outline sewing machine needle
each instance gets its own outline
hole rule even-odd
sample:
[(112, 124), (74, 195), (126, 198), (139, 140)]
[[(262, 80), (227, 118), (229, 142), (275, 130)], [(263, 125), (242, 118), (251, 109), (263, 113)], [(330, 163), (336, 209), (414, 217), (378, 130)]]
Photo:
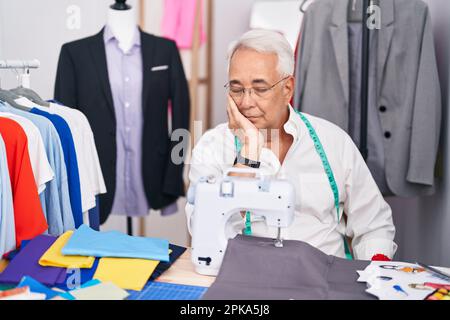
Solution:
[(283, 247), (283, 243), (281, 237), (281, 229), (282, 228), (278, 227), (278, 231), (277, 238), (274, 243), (275, 247)]

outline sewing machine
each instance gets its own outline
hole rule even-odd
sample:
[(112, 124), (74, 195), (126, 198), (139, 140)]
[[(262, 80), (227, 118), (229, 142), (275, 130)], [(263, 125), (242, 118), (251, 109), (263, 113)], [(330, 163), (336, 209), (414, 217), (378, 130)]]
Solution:
[[(188, 202), (194, 206), (192, 226), (192, 260), (197, 273), (208, 275), (217, 275), (221, 265), (228, 241), (226, 234), (226, 225), (230, 217), (243, 211), (249, 211), (254, 215), (263, 217), (267, 226), (278, 227), (278, 235), (273, 244), (278, 247), (282, 246), (282, 240), (280, 235), (281, 228), (287, 228), (294, 220), (295, 196), (294, 186), (286, 180), (271, 179), (260, 175), (256, 169), (229, 168), (224, 174), (222, 178), (208, 177), (200, 179), (198, 183), (190, 187), (188, 193)], [(254, 173), (257, 177), (251, 178), (229, 176), (229, 172), (248, 173)]]

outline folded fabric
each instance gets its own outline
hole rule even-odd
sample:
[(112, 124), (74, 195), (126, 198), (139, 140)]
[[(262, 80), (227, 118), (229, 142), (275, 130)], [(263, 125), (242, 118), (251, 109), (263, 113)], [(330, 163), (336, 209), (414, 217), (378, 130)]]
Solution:
[(149, 280), (154, 280), (160, 276), (162, 274), (168, 269), (169, 269), (174, 262), (186, 251), (185, 247), (178, 246), (176, 245), (170, 244), (168, 248), (172, 251), (171, 252), (169, 256), (170, 261), (168, 262), (160, 262), (152, 274)]
[(8, 263), (6, 260), (0, 260), (0, 272), (1, 274), (6, 267), (7, 267)]
[(4, 291), (0, 291), (0, 299), (3, 298), (4, 298), (29, 292), (30, 287), (22, 287), (20, 288), (12, 288)]
[(81, 287), (87, 283), (92, 280), (98, 266), (100, 258), (95, 258), (94, 264), (93, 264), (92, 268), (88, 269), (83, 268), (79, 270), (79, 278), (75, 277), (74, 277), (73, 273), (67, 272), (66, 278), (64, 282), (60, 284), (58, 284), (54, 285), (58, 288), (66, 291), (74, 289), (74, 287), (77, 283), (78, 282)]
[(250, 236), (238, 235), (234, 238), (229, 240), (219, 273), (214, 282), (202, 298), (206, 300), (226, 300), (230, 299), (245, 300), (350, 300), (373, 300), (374, 297), (365, 292), (366, 285), (357, 282), (357, 271), (367, 266), (369, 262), (358, 260), (348, 260), (329, 255), (305, 242), (293, 240), (283, 240), (283, 247), (279, 248), (273, 245), (273, 239)]
[(0, 293), (4, 291), (12, 289), (16, 287), (16, 285), (6, 284), (0, 284)]
[(62, 255), (61, 251), (71, 237), (74, 231), (67, 231), (57, 239), (51, 247), (44, 254), (39, 261), (40, 266), (64, 267), (67, 268), (92, 268), (92, 267), (96, 258), (87, 256), (74, 256)]
[(75, 255), (101, 257), (134, 258), (157, 260), (167, 262), (169, 261), (169, 244), (167, 240), (155, 238), (149, 238), (130, 236), (117, 231), (101, 232), (95, 231), (85, 225), (81, 225), (74, 233), (62, 250), (62, 255)]
[(9, 292), (8, 291), (4, 297), (0, 296), (0, 300), (45, 300), (46, 296), (45, 294), (31, 292), (29, 287), (27, 286), (28, 287), (18, 288), (14, 289)]
[(159, 261), (142, 259), (118, 258), (101, 258), (99, 265), (93, 279), (97, 279), (103, 282), (111, 282), (123, 289), (141, 291), (147, 282), (152, 273), (158, 265)]
[(20, 252), (20, 250), (24, 249), (26, 246), (30, 241), (31, 240), (23, 240), (21, 244), (21, 247), (12, 251), (8, 252), (4, 254), (3, 254), (2, 258), (9, 261), (13, 260), (16, 255)]
[[(29, 287), (32, 293), (36, 293), (45, 294), (47, 300), (51, 299), (57, 296), (61, 296), (64, 292), (61, 292), (53, 290), (44, 285), (31, 277), (24, 276), (18, 286), (18, 288), (25, 287)], [(70, 300), (74, 299), (72, 296)]]
[(24, 276), (29, 276), (46, 285), (53, 286), (57, 283), (61, 283), (65, 280), (66, 274), (66, 268), (50, 267), (43, 267), (39, 265), (39, 259), (56, 240), (56, 237), (44, 235), (40, 235), (35, 238), (24, 248), (17, 255), (9, 264), (5, 270), (0, 275), (0, 283), (15, 284), (19, 283)]
[(96, 285), (100, 284), (101, 282), (98, 280), (93, 279), (93, 280), (88, 281), (80, 286), (79, 288), (68, 290), (69, 291), (62, 294), (61, 293), (61, 298), (69, 300), (72, 300), (76, 298), (69, 292), (72, 292), (79, 289), (85, 288)]
[(122, 300), (129, 296), (129, 293), (110, 282), (101, 283), (83, 288), (76, 290), (70, 291), (70, 294), (75, 297), (76, 300)]

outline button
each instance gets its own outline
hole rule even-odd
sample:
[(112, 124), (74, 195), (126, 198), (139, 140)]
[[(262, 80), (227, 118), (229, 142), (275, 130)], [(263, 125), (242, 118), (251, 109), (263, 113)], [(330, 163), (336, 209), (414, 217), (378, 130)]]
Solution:
[(384, 106), (380, 106), (379, 108), (380, 112), (384, 112), (382, 113), (386, 112), (387, 108)]
[(129, 77), (125, 77), (124, 81), (127, 82), (129, 82), (130, 78)]
[(131, 128), (129, 127), (127, 127), (125, 128), (126, 132), (130, 132), (131, 130)]
[(130, 103), (128, 102), (125, 103), (125, 108), (129, 108), (130, 107)]
[(390, 138), (391, 137), (391, 133), (388, 131), (384, 133), (385, 138)]

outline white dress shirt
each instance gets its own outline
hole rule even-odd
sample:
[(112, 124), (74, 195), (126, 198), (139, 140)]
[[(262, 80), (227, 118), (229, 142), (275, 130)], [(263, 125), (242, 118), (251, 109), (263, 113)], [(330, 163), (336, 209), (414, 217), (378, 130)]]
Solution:
[[(260, 157), (262, 174), (267, 174), (291, 181), (296, 188), (296, 202), (295, 219), (291, 226), (281, 230), (282, 239), (298, 240), (306, 242), (328, 254), (345, 258), (343, 235), (351, 237), (354, 259), (369, 260), (376, 254), (380, 253), (392, 258), (397, 248), (394, 242), (395, 230), (393, 223), (391, 209), (382, 196), (360, 152), (346, 132), (330, 122), (310, 115), (304, 114), (313, 126), (322, 144), (333, 172), (339, 190), (340, 216), (338, 221), (331, 188), (321, 160), (305, 125), (298, 114), (289, 106), (290, 116), (284, 127), (285, 131), (295, 138), (282, 164), (271, 150), (263, 147)], [(193, 149), (189, 176), (190, 182), (194, 183), (204, 176), (213, 175), (220, 178), (225, 170), (233, 166), (235, 155), (234, 136), (228, 127), (228, 123), (224, 123), (205, 133)], [(252, 235), (275, 238), (277, 234), (277, 228), (268, 227), (261, 219), (252, 218)], [(245, 224), (239, 213), (230, 220), (230, 226), (227, 233), (230, 237), (237, 233), (242, 233)], [(186, 211), (189, 231), (194, 207), (188, 203), (186, 207)], [(347, 223), (344, 219), (343, 212), (347, 215)]]

